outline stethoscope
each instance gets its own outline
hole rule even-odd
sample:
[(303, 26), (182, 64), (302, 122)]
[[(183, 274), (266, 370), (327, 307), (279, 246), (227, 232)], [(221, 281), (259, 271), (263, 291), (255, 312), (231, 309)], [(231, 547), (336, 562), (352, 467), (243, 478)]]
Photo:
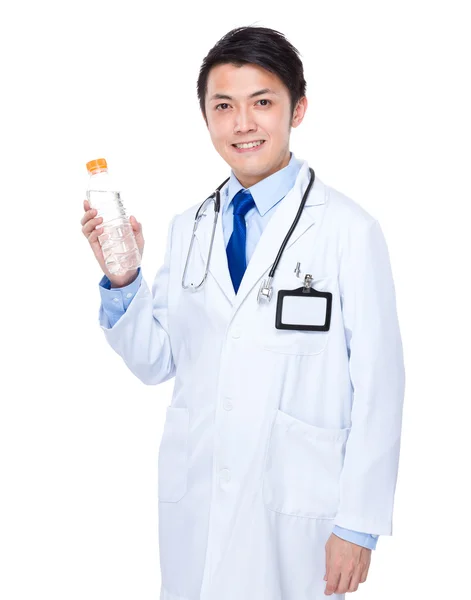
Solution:
[[(212, 251), (215, 232), (218, 217), (220, 210), (220, 191), (230, 178), (227, 178), (200, 206), (197, 211), (195, 218), (193, 230), (184, 270), (182, 280), (182, 289), (189, 290), (195, 292), (202, 288), (207, 278)], [(192, 283), (185, 285), (185, 278), (197, 228), (200, 220), (205, 214), (207, 207), (211, 201), (214, 202), (214, 218), (212, 232), (204, 276), (201, 282), (196, 286)], [(270, 301), (272, 296), (272, 283), (276, 269), (278, 265), (284, 250), (300, 218), (306, 202), (309, 193), (315, 179), (315, 174), (313, 169), (309, 167), (310, 175), (310, 180), (302, 199), (295, 218), (281, 245), (275, 260), (266, 280), (263, 281), (259, 290), (257, 298), (258, 303)]]

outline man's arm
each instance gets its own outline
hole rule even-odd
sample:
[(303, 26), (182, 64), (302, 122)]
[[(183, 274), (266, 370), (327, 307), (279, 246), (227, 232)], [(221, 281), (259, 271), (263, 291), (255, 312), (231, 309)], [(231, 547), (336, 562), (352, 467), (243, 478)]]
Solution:
[[(164, 262), (157, 272), (151, 290), (147, 284), (145, 278), (141, 277), (141, 272), (129, 286), (133, 286), (140, 279), (140, 284), (125, 311), (114, 324), (109, 321), (102, 304), (99, 311), (99, 323), (109, 344), (122, 359), (134, 375), (147, 385), (157, 385), (175, 376), (176, 368), (173, 358), (168, 321), (168, 299), (171, 257), (172, 233), (177, 214), (169, 224)], [(111, 288), (108, 292), (114, 294), (121, 288)]]
[(349, 354), (349, 368), (353, 391), (350, 434), (346, 446), (345, 457), (340, 483), (340, 503), (333, 525), (377, 535), (391, 535), (393, 507), (399, 457), (405, 377), (402, 344), (396, 309), (395, 290), (387, 246), (379, 224), (375, 219), (353, 227), (342, 253), (339, 278), (344, 324)]

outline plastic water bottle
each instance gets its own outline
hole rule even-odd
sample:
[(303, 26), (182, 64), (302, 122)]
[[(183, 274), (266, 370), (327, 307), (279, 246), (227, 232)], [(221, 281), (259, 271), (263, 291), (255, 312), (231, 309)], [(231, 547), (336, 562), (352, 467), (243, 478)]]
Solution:
[(131, 225), (125, 211), (119, 192), (108, 172), (107, 162), (103, 157), (85, 163), (90, 176), (86, 196), (91, 208), (95, 208), (97, 212), (96, 217), (102, 217), (103, 221), (99, 224), (103, 227), (102, 234), (98, 237), (103, 253), (106, 266), (110, 274), (120, 276), (131, 270), (137, 269), (141, 263), (141, 257)]

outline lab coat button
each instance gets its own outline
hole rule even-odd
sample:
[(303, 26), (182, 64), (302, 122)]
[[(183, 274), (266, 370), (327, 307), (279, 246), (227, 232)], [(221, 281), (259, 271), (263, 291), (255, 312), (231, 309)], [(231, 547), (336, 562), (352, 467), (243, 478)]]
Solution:
[(224, 404), (223, 402), (224, 409), (228, 411), (232, 410), (233, 406), (233, 405), (229, 399), (227, 398), (225, 399), (224, 400)]
[(240, 337), (241, 333), (240, 328), (238, 327), (234, 327), (232, 331), (232, 337), (236, 339)]
[(226, 469), (221, 469), (219, 475), (220, 473), (220, 478), (226, 481), (229, 481), (230, 479), (230, 473), (229, 469), (225, 468)]

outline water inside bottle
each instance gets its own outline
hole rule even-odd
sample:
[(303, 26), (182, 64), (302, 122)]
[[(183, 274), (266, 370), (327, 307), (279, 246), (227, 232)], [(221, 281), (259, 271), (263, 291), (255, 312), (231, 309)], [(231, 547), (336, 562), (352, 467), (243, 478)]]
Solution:
[(106, 266), (110, 273), (114, 275), (121, 275), (140, 266), (141, 257), (131, 225), (126, 216), (123, 204), (120, 197), (120, 193), (116, 191), (87, 190), (87, 198), (91, 207), (97, 210), (97, 217), (102, 217), (103, 221), (97, 227), (103, 226), (103, 231), (98, 237), (103, 253)]

